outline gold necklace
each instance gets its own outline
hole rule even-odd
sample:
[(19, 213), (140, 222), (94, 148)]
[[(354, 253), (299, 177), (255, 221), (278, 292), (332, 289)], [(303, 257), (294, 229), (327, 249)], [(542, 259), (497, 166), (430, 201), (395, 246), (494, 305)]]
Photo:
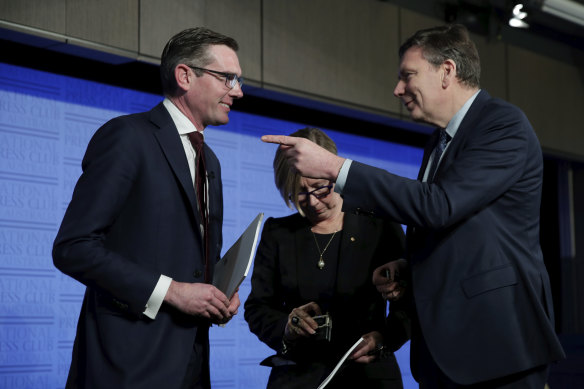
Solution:
[(337, 232), (336, 229), (334, 232), (326, 245), (322, 251), (321, 252), (320, 247), (316, 238), (315, 233), (311, 230), (318, 251), (320, 256), (317, 265), (317, 267), (321, 270), (324, 268), (325, 264), (323, 257), (324, 254), (328, 248), (331, 243)]

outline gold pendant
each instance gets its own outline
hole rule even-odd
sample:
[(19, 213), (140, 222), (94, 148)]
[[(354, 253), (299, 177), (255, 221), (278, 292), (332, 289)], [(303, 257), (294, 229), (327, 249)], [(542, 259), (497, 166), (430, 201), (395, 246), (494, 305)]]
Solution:
[(321, 255), (317, 265), (320, 270), (324, 269), (325, 263), (322, 256)]

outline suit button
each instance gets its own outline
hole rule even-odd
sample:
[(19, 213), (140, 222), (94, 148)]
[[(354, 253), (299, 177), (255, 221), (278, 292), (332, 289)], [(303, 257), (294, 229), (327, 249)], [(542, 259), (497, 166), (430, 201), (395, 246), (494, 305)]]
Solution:
[(200, 278), (202, 276), (202, 272), (200, 270), (196, 270), (194, 273), (194, 277), (196, 278)]

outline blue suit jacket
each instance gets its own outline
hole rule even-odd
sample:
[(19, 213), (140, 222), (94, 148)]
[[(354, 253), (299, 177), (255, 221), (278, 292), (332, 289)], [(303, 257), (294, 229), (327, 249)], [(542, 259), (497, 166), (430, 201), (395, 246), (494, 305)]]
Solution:
[[(184, 150), (175, 125), (163, 105), (159, 104), (149, 112), (115, 118), (100, 128), (90, 141), (82, 164), (83, 170), (55, 241), (53, 252), (54, 263), (58, 268), (87, 286), (76, 336), (68, 387), (84, 387), (149, 388), (178, 387), (184, 376), (197, 331), (204, 331), (203, 342), (208, 349), (208, 322), (183, 315), (164, 304), (154, 321), (141, 314), (161, 274), (183, 282), (204, 282), (204, 251), (199, 226), (200, 220), (195, 193)], [(212, 150), (207, 145), (205, 149), (210, 193), (210, 258), (213, 263), (221, 255), (223, 206), (220, 164)]]
[[(519, 109), (499, 99), (491, 98), (485, 91), (481, 91), (467, 113), (443, 157), (433, 183), (422, 183), (421, 178), (438, 137), (437, 132), (433, 135), (425, 152), (418, 180), (411, 180), (356, 162), (352, 164), (343, 193), (345, 210), (360, 209), (409, 225), (407, 236), (414, 296), (422, 333), (434, 360), (451, 379), (461, 384), (470, 384), (521, 371), (565, 357), (555, 334), (550, 284), (539, 243), (539, 220), (543, 165), (540, 145), (528, 120)], [(412, 368), (414, 376), (418, 375), (415, 357), (413, 353)]]

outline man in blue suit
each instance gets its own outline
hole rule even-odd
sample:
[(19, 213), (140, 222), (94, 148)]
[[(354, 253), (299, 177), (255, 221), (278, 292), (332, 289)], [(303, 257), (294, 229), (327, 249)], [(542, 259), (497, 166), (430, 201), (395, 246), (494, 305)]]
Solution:
[(438, 126), (426, 148), (418, 180), (410, 180), (376, 168), (335, 156), (302, 139), (267, 135), (262, 140), (280, 144), (302, 175), (337, 181), (336, 189), (344, 196), (344, 210), (367, 212), (408, 225), (408, 256), (395, 265), (388, 264), (376, 269), (373, 279), (386, 299), (398, 298), (403, 292), (396, 277), (408, 271), (415, 304), (415, 310), (411, 349), (413, 375), (423, 388), (544, 388), (549, 362), (565, 357), (555, 333), (550, 285), (539, 242), (539, 218), (543, 166), (541, 148), (532, 127), (523, 113), (515, 106), (490, 96), (479, 88), (480, 64), (478, 53), (466, 29), (459, 24), (418, 31), (400, 47), (399, 79), (394, 94), (401, 100), (413, 119)]
[[(233, 39), (204, 28), (193, 28), (181, 32), (171, 38), (163, 51), (160, 71), (165, 100), (150, 111), (116, 118), (103, 125), (91, 139), (82, 163), (83, 172), (77, 184), (54, 244), (53, 259), (59, 269), (87, 286), (78, 324), (67, 388), (210, 388), (208, 328), (212, 323), (224, 324), (236, 314), (240, 303), (238, 294), (227, 296), (210, 284), (215, 262), (219, 259), (222, 241), (223, 202), (220, 163), (206, 143), (200, 153), (189, 140), (208, 126), (226, 124), (233, 101), (242, 97), (241, 71), (236, 52), (238, 45)], [(195, 182), (197, 175), (207, 183), (200, 207)], [(197, 153), (203, 154), (204, 170), (196, 170)]]

